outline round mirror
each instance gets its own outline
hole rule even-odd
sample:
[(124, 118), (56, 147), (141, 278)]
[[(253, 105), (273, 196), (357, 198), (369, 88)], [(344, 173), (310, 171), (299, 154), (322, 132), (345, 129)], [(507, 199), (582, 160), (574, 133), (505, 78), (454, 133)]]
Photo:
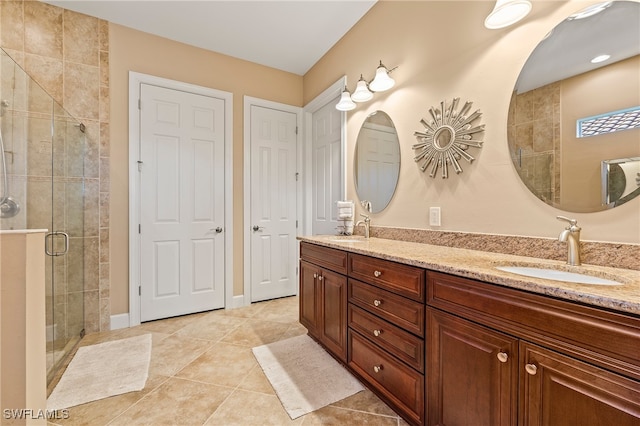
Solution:
[(366, 118), (359, 132), (356, 144), (354, 159), (354, 176), (357, 194), (362, 203), (369, 201), (372, 213), (377, 213), (386, 208), (394, 194), (398, 181), (400, 166), (400, 151), (399, 142), (396, 130), (392, 121), (388, 115), (382, 111), (375, 111)]
[[(519, 176), (532, 193), (546, 203), (562, 210), (573, 212), (593, 212), (612, 208), (632, 199), (640, 194), (640, 181), (634, 171), (640, 170), (640, 81), (637, 74), (640, 67), (640, 3), (633, 1), (613, 1), (593, 6), (569, 17), (558, 25), (540, 42), (523, 67), (512, 95), (508, 118), (508, 141), (511, 158)], [(631, 172), (629, 177), (619, 173), (620, 167)]]

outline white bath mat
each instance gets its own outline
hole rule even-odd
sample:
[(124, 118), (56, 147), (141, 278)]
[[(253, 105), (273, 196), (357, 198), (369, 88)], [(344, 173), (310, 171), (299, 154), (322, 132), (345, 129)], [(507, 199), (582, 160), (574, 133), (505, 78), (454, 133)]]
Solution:
[(293, 420), (294, 419), (352, 395), (365, 389), (358, 380), (354, 377), (339, 363), (326, 352), (322, 347), (307, 335), (302, 335), (296, 337), (253, 348), (253, 353), (274, 389), (283, 406)]
[(143, 335), (79, 348), (56, 386), (47, 401), (47, 408), (52, 411), (71, 407), (104, 398), (129, 392), (142, 390), (147, 380), (151, 353), (151, 334)]

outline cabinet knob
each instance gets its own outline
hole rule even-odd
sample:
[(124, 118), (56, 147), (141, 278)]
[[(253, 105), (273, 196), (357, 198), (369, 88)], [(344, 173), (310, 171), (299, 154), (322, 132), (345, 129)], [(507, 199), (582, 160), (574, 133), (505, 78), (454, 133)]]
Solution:
[(382, 332), (381, 330), (377, 329), (373, 330), (373, 332), (374, 336), (379, 337)]
[(526, 364), (525, 367), (526, 372), (531, 375), (536, 375), (537, 371), (537, 369), (536, 365), (532, 364)]
[(373, 369), (375, 373), (379, 373), (383, 368), (383, 366), (381, 365), (377, 365), (373, 366)]
[(508, 354), (504, 352), (499, 352), (497, 355), (498, 360), (503, 363), (506, 363), (508, 360)]
[(318, 274), (316, 273), (313, 274), (314, 279), (318, 278)]
[(379, 306), (382, 304), (382, 301), (377, 299), (373, 301), (374, 306), (378, 307)]
[(382, 274), (382, 272), (377, 270), (374, 271), (374, 276), (376, 277), (380, 277)]
[(318, 279), (319, 281), (323, 281), (323, 276), (322, 275), (318, 275)]

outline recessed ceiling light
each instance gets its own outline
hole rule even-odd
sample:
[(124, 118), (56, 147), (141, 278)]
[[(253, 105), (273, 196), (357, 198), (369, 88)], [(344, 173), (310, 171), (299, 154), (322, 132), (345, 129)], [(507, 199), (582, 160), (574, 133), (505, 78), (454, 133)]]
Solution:
[(604, 54), (605, 55), (601, 55), (594, 57), (591, 61), (591, 63), (598, 63), (603, 62), (609, 59), (610, 57), (610, 55)]
[(566, 19), (571, 20), (583, 19), (594, 15), (601, 12), (610, 6), (613, 3), (610, 1), (601, 3), (595, 4), (584, 9), (572, 15), (571, 15)]

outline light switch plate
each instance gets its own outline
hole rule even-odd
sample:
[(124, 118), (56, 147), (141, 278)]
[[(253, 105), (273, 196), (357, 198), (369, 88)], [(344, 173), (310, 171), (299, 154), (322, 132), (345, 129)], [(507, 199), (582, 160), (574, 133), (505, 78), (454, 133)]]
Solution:
[(441, 211), (440, 207), (430, 207), (429, 212), (429, 225), (432, 226), (441, 226)]

